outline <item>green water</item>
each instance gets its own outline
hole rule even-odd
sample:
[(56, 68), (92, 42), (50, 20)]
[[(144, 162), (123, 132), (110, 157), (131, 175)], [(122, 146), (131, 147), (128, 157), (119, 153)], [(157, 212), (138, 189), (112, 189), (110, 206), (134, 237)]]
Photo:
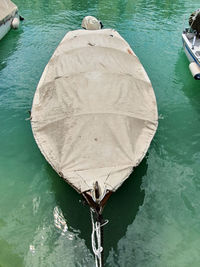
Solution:
[(184, 0), (163, 1), (159, 0), (115, 0), (110, 1), (100, 0), (14, 0), (25, 20), (17, 31), (10, 31), (6, 37), (0, 41), (0, 267), (53, 267), (95, 266), (90, 243), (91, 225), (88, 208), (82, 204), (80, 195), (58, 177), (42, 156), (33, 139), (29, 121), (25, 120), (30, 110), (35, 89), (44, 68), (58, 44), (67, 31), (79, 28), (83, 16), (90, 14), (99, 17), (103, 22), (105, 27), (115, 28), (130, 44), (142, 62), (152, 82), (156, 94), (159, 112), (159, 128), (146, 157), (131, 176), (111, 198), (104, 211), (104, 217), (109, 219), (109, 224), (105, 228), (105, 266), (136, 267), (200, 267), (200, 178), (199, 172), (200, 150), (200, 82), (193, 79), (188, 68), (188, 61), (182, 49), (181, 34), (183, 27), (184, 15), (187, 19), (191, 12), (199, 8), (199, 0), (188, 1)]

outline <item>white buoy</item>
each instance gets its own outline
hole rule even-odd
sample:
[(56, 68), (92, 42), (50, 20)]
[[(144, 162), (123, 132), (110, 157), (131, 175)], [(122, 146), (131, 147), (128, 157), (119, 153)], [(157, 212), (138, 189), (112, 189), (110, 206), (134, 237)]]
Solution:
[(19, 22), (20, 24), (19, 18), (15, 17), (12, 21), (11, 25), (13, 29), (17, 29), (19, 26)]
[(82, 27), (83, 28), (87, 30), (98, 30), (102, 28), (102, 24), (101, 21), (97, 20), (95, 17), (91, 16), (88, 16), (84, 17), (84, 18), (81, 25)]
[(193, 77), (195, 78), (193, 79), (200, 80), (200, 68), (195, 62), (191, 62), (189, 65), (189, 68)]

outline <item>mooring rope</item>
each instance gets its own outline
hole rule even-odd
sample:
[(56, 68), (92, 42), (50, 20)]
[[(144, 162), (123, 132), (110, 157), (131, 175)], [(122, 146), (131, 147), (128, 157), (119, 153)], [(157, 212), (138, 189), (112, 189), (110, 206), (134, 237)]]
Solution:
[[(98, 214), (91, 208), (90, 209), (92, 225), (92, 232), (91, 236), (92, 246), (93, 252), (95, 256), (95, 261), (96, 267), (103, 267), (103, 245), (102, 247), (103, 239), (103, 226), (105, 226), (109, 221), (107, 220), (103, 221), (102, 216)], [(98, 219), (94, 220), (94, 213), (96, 213)]]
[(91, 217), (92, 225), (92, 232), (91, 236), (92, 246), (93, 252), (95, 256), (95, 261), (96, 267), (102, 267), (102, 257), (103, 247), (101, 245), (101, 222), (99, 221), (94, 222), (93, 212), (94, 214), (94, 212), (92, 208), (90, 208)]

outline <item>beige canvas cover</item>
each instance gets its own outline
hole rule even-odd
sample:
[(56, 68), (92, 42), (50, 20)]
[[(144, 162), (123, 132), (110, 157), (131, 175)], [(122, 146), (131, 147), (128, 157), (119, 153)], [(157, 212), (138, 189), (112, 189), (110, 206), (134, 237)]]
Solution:
[(16, 11), (18, 10), (17, 7), (12, 1), (8, 0), (0, 0), (0, 22), (1, 22), (6, 19), (10, 17), (15, 15)]
[(130, 174), (135, 166), (139, 164), (145, 155), (157, 128), (157, 107), (154, 92), (149, 79), (139, 60), (133, 52), (127, 42), (114, 30), (106, 29), (93, 31), (79, 30), (70, 32), (64, 37), (46, 67), (37, 88), (34, 98), (32, 109), (32, 118), (31, 123), (34, 136), (41, 151), (47, 160), (60, 175), (80, 193), (93, 189), (95, 181), (99, 183), (102, 193), (106, 190), (115, 191)]

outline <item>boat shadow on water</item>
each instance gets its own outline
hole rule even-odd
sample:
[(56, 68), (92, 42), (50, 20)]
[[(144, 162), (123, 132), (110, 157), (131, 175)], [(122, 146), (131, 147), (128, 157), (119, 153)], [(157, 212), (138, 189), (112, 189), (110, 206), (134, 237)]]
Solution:
[(19, 42), (20, 36), (21, 38), (21, 33), (24, 32), (20, 29), (16, 30), (10, 30), (2, 40), (0, 40), (0, 71), (4, 69), (7, 65), (7, 61), (10, 56), (16, 51)]
[(176, 78), (178, 81), (176, 81), (176, 84), (182, 84), (182, 88), (181, 88), (184, 94), (189, 100), (193, 107), (199, 112), (200, 110), (199, 106), (200, 96), (200, 91), (199, 89), (200, 85), (200, 81), (194, 79), (189, 69), (189, 62), (182, 48), (181, 49), (179, 52), (178, 59), (175, 66), (175, 70)]
[[(104, 226), (104, 255), (105, 261), (111, 249), (117, 249), (117, 242), (125, 235), (127, 228), (134, 220), (140, 207), (143, 203), (145, 192), (141, 188), (142, 180), (147, 171), (147, 159), (145, 157), (138, 167), (133, 172), (130, 176), (116, 192), (112, 194), (105, 207), (103, 214), (103, 218), (109, 220), (108, 224)], [(91, 241), (91, 234), (92, 228), (89, 207), (84, 201), (83, 197), (79, 194), (69, 185), (62, 179), (58, 177), (55, 171), (47, 164), (46, 169), (52, 183), (52, 190), (54, 193), (57, 206), (61, 209), (70, 231), (78, 233), (79, 238), (85, 240), (86, 245), (92, 254)]]

